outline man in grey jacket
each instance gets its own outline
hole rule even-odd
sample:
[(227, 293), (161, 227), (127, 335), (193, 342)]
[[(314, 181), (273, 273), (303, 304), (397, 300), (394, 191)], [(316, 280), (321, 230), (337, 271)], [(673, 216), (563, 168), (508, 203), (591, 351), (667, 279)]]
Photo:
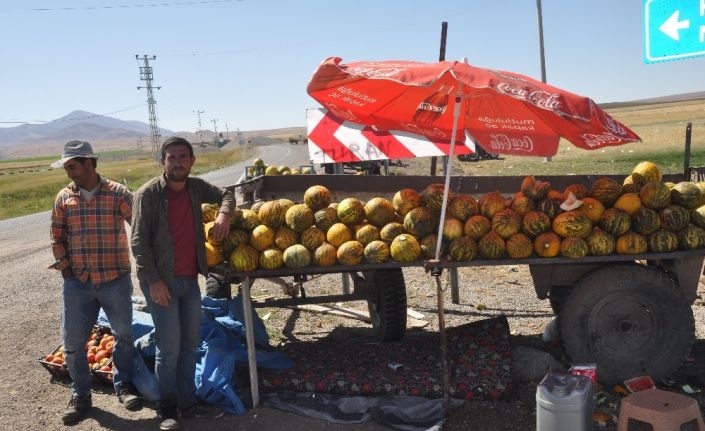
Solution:
[(231, 217), (235, 202), (232, 192), (221, 189), (189, 174), (195, 162), (192, 145), (184, 138), (170, 137), (161, 145), (161, 161), (164, 172), (141, 187), (134, 196), (131, 245), (136, 262), (137, 276), (146, 299), (155, 325), (156, 355), (155, 371), (160, 391), (158, 410), (161, 431), (178, 429), (178, 417), (199, 417), (204, 415), (203, 409), (197, 405), (195, 382), (196, 350), (200, 342), (200, 312), (201, 298), (197, 278), (198, 274), (207, 275), (205, 240), (201, 211), (201, 203), (217, 203), (221, 205), (212, 231), (215, 240), (221, 240), (228, 234)]

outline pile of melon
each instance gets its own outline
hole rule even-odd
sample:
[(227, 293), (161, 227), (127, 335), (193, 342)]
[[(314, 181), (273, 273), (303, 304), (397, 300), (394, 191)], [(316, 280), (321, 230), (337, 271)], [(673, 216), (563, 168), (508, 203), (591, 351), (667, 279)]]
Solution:
[[(622, 254), (664, 253), (705, 247), (705, 183), (682, 182), (677, 184), (663, 183), (660, 169), (650, 161), (638, 164), (622, 184), (608, 177), (598, 178), (591, 185), (573, 184), (560, 191), (552, 189), (549, 183), (526, 177), (515, 195), (505, 196), (498, 192), (490, 192), (476, 198), (470, 195), (450, 193), (442, 230), (441, 258), (457, 261), (557, 257), (576, 258)], [(329, 189), (318, 184), (306, 190), (300, 203), (284, 199), (256, 203), (249, 209), (238, 211), (233, 220), (229, 236), (219, 244), (208, 235), (218, 206), (203, 206), (209, 267), (228, 261), (235, 270), (244, 272), (258, 269), (301, 268), (312, 266), (353, 265), (393, 261), (407, 263), (435, 257), (444, 189), (443, 184), (432, 184), (420, 192), (412, 189), (399, 190), (391, 201), (379, 196), (365, 202), (349, 197), (333, 203)]]
[(314, 173), (312, 167), (306, 166), (301, 169), (297, 168), (292, 169), (285, 165), (278, 166), (274, 165), (266, 165), (264, 161), (260, 158), (256, 158), (253, 162), (253, 165), (246, 168), (247, 170), (248, 177), (251, 177), (265, 175), (269, 176), (278, 175), (301, 175), (312, 174)]

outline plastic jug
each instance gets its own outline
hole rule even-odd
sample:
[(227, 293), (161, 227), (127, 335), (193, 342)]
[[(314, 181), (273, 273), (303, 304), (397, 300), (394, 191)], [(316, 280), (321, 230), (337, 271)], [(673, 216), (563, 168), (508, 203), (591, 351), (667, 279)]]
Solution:
[(538, 385), (536, 395), (537, 410), (536, 415), (536, 431), (588, 431), (592, 429), (592, 385), (590, 379), (584, 376), (575, 376), (560, 372), (549, 372)]

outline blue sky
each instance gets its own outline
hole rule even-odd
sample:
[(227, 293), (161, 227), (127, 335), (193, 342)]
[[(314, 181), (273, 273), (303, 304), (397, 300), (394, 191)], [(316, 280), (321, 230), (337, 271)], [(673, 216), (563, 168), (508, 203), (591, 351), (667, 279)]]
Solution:
[[(342, 56), (343, 62), (396, 59), (437, 62), (442, 21), (448, 22), (446, 59), (468, 58), (473, 65), (522, 73), (540, 79), (536, 0), (330, 1), (245, 0), (241, 1), (139, 0), (4, 0), (0, 2), (0, 36), (3, 60), (0, 70), (0, 123), (0, 127), (13, 125), (9, 121), (48, 121), (78, 109), (128, 120), (147, 121), (146, 93), (135, 88), (140, 84), (136, 54), (157, 55), (153, 63), (157, 104), (160, 126), (178, 131), (197, 130), (196, 110), (202, 110), (203, 127), (213, 129), (212, 119), (218, 119), (218, 130), (251, 130), (305, 125), (305, 108), (319, 106), (304, 90), (313, 71), (326, 56)], [(705, 90), (704, 58), (647, 65), (643, 64), (643, 2), (638, 0), (595, 0), (588, 2), (569, 0), (542, 0), (543, 11), (547, 82), (603, 103)]]

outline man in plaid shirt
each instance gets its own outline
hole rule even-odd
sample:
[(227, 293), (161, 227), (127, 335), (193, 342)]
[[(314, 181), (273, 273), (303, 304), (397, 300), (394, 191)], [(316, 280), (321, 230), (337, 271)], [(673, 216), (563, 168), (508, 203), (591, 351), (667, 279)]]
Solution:
[(102, 306), (108, 318), (115, 340), (113, 351), (114, 372), (113, 379), (118, 400), (129, 410), (141, 409), (142, 402), (131, 383), (131, 376), (134, 351), (132, 329), (132, 287), (128, 244), (124, 222), (130, 222), (132, 211), (132, 193), (120, 184), (101, 177), (96, 171), (97, 157), (87, 141), (72, 141), (65, 144), (62, 158), (51, 166), (57, 168), (63, 167), (72, 182), (57, 194), (51, 216), (52, 251), (56, 260), (50, 267), (61, 271), (64, 280), (63, 291), (62, 332), (66, 364), (73, 383), (73, 394), (62, 418), (65, 424), (74, 424), (82, 420), (92, 406), (90, 375), (87, 358), (86, 343)]

